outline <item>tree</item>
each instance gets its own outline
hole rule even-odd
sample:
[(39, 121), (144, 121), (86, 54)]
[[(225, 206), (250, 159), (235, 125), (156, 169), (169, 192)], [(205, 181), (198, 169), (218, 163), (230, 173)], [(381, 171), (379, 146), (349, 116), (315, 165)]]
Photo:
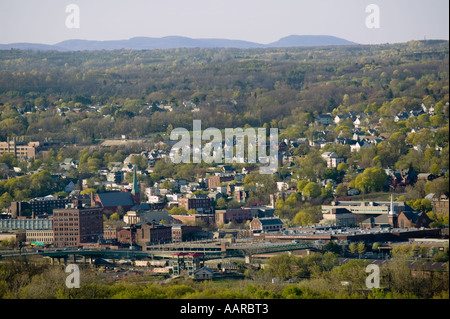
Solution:
[(267, 263), (268, 265), (269, 271), (272, 275), (272, 276), (281, 280), (285, 280), (293, 277), (294, 268), (297, 264), (297, 260), (298, 258), (292, 255), (285, 253), (283, 253), (270, 258)]
[(148, 164), (148, 162), (146, 158), (140, 155), (134, 155), (133, 157), (132, 155), (130, 162), (132, 165), (136, 165), (136, 166), (139, 170), (143, 170), (147, 168)]
[(226, 200), (222, 197), (221, 197), (217, 200), (216, 204), (216, 208), (218, 209), (222, 209), (226, 207)]
[(111, 215), (109, 218), (109, 220), (114, 221), (118, 221), (120, 220), (120, 216), (119, 213), (116, 212), (112, 214)]
[(311, 206), (311, 205), (307, 203), (302, 206), (302, 208), (296, 214), (293, 219), (293, 221), (296, 225), (301, 226), (311, 225), (319, 222), (321, 218), (321, 211), (319, 206)]
[(174, 207), (169, 210), (169, 214), (172, 215), (186, 215), (187, 213), (186, 209), (185, 208), (181, 206), (182, 207)]
[(326, 187), (322, 188), (321, 189), (321, 196), (325, 198), (328, 198), (333, 196), (333, 185), (331, 183), (327, 183)]
[(30, 187), (33, 195), (36, 196), (45, 196), (51, 191), (52, 187), (52, 179), (51, 174), (47, 171), (42, 171), (40, 172), (32, 175), (31, 178), (31, 187)]
[(96, 194), (97, 192), (97, 190), (93, 188), (88, 188), (80, 192), (80, 195), (84, 195), (92, 193)]
[(352, 254), (356, 254), (357, 250), (358, 250), (357, 245), (355, 242), (351, 242), (348, 247), (350, 253)]
[(365, 247), (365, 243), (363, 242), (359, 242), (357, 245), (357, 251), (360, 256), (365, 253), (366, 249)]
[(326, 162), (321, 155), (320, 151), (313, 150), (306, 156), (302, 157), (298, 160), (298, 164), (299, 168), (297, 170), (297, 174), (299, 179), (304, 179), (310, 181), (316, 181), (322, 178), (324, 171), (326, 167)]
[(348, 195), (347, 194), (347, 189), (342, 183), (337, 185), (336, 190), (335, 192), (336, 196), (340, 197)]
[(449, 192), (449, 178), (447, 177), (441, 177), (432, 181), (428, 181), (425, 186), (425, 191), (428, 193), (433, 193), (437, 196), (439, 197), (443, 194), (448, 194)]
[(12, 196), (7, 192), (4, 193), (4, 194), (0, 196), (0, 208), (6, 208), (10, 206), (12, 201), (14, 200)]
[(373, 167), (371, 168), (366, 168), (363, 173), (359, 174), (355, 179), (355, 184), (354, 182), (355, 187), (365, 193), (368, 193), (372, 191), (381, 191), (387, 180), (387, 176), (385, 172), (382, 168), (378, 167)]
[(379, 242), (374, 242), (372, 246), (372, 251), (375, 252), (379, 252), (379, 248), (381, 247), (381, 243)]
[(367, 273), (365, 271), (366, 266), (370, 263), (368, 262), (370, 261), (353, 259), (338, 267), (334, 268), (331, 272), (330, 276), (334, 282), (335, 280), (339, 284), (343, 281), (347, 281), (351, 283), (348, 289), (366, 289), (365, 282), (367, 277)]
[(18, 165), (17, 157), (12, 153), (5, 153), (0, 156), (0, 163), (4, 163), (10, 167), (13, 167)]
[(297, 192), (301, 192), (305, 186), (309, 183), (307, 180), (300, 180), (297, 184)]
[(331, 241), (330, 241), (322, 247), (322, 250), (326, 252), (330, 252), (334, 253), (338, 255), (340, 254), (341, 250), (340, 246), (335, 242)]
[(285, 204), (289, 205), (291, 207), (295, 207), (297, 203), (301, 199), (299, 194), (297, 193), (293, 193), (285, 200)]
[(172, 189), (174, 188), (174, 184), (172, 182), (168, 181), (165, 181), (161, 184), (161, 188), (164, 189)]
[(320, 187), (317, 183), (313, 182), (309, 182), (303, 189), (302, 194), (307, 198), (315, 198), (321, 195), (321, 191)]
[(188, 215), (197, 215), (200, 213), (195, 209), (189, 209), (187, 212)]

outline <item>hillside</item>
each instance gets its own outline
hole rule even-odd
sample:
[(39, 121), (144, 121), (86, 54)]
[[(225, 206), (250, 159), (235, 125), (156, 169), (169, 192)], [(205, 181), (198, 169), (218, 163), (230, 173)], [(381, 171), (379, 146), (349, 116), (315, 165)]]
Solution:
[(196, 39), (178, 36), (169, 36), (160, 38), (142, 37), (137, 37), (126, 40), (103, 41), (81, 40), (74, 39), (60, 42), (53, 45), (33, 43), (22, 43), (0, 44), (0, 50), (7, 50), (12, 48), (26, 50), (40, 50), (45, 51), (49, 50), (64, 51), (103, 50), (118, 50), (122, 49), (137, 50), (169, 49), (182, 48), (237, 48), (241, 49), (258, 48), (297, 47), (325, 46), (334, 45), (355, 45), (356, 43), (332, 36), (325, 36), (305, 35), (301, 36), (295, 35), (291, 35), (272, 43), (266, 44), (238, 40), (220, 39)]

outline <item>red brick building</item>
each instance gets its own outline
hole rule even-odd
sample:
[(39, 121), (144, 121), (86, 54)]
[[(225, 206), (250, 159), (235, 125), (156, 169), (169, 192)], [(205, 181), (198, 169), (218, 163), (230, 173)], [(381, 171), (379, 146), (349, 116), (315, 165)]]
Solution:
[(201, 231), (202, 227), (198, 226), (180, 225), (173, 225), (172, 228), (172, 242), (180, 242), (195, 238), (195, 233)]
[(73, 204), (74, 208), (60, 209), (54, 209), (53, 215), (54, 247), (74, 247), (89, 243), (94, 243), (98, 242), (99, 238), (103, 236), (103, 216), (100, 208), (94, 207), (83, 207), (80, 200)]
[(117, 240), (117, 233), (123, 228), (117, 227), (107, 227), (109, 228), (104, 228), (104, 233), (103, 238), (107, 240)]
[(195, 197), (193, 198), (182, 198), (178, 199), (178, 204), (180, 207), (184, 207), (188, 212), (190, 209), (195, 209), (201, 214), (207, 214), (211, 213), (212, 208), (211, 205), (211, 199), (208, 197), (203, 198)]
[(210, 176), (208, 182), (208, 187), (210, 190), (218, 187), (221, 183), (231, 181), (235, 178), (232, 176)]
[(439, 214), (443, 213), (444, 214), (448, 214), (450, 206), (449, 205), (449, 198), (448, 194), (443, 194), (439, 196), (440, 195), (435, 194), (432, 198), (432, 207), (433, 211), (436, 215)]
[(278, 218), (272, 217), (274, 218), (255, 218), (251, 221), (250, 225), (250, 229), (254, 232), (275, 232), (280, 231), (282, 230), (284, 226), (282, 221)]
[(147, 245), (162, 243), (167, 243), (172, 241), (172, 231), (171, 227), (167, 227), (167, 226), (150, 223), (142, 225), (136, 229), (136, 241), (137, 245), (141, 246), (143, 250), (146, 250)]
[(224, 210), (216, 211), (216, 223), (217, 225), (221, 225), (226, 224), (230, 222), (238, 223), (242, 223), (252, 219), (253, 217), (252, 210), (250, 209), (227, 209), (229, 210)]
[(124, 228), (126, 229), (121, 229), (121, 230), (117, 232), (117, 241), (121, 244), (127, 245), (130, 244), (135, 243), (135, 238), (136, 230), (133, 228)]

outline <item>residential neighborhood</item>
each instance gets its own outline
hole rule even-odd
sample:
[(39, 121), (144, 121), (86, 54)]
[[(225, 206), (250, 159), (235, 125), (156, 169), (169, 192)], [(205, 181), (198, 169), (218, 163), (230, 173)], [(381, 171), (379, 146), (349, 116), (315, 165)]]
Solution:
[[(377, 131), (378, 123), (371, 124), (370, 115), (359, 116), (351, 114), (337, 115), (324, 114), (316, 117), (315, 123), (326, 127), (305, 140), (286, 138), (279, 143), (279, 165), (288, 170), (270, 194), (270, 200), (264, 202), (251, 200), (265, 184), (253, 181), (256, 166), (228, 165), (217, 165), (197, 179), (181, 178), (169, 176), (150, 183), (152, 175), (161, 163), (170, 163), (167, 148), (160, 142), (158, 148), (146, 149), (122, 157), (123, 161), (110, 161), (106, 167), (99, 167), (96, 179), (82, 179), (74, 178), (83, 166), (79, 158), (64, 158), (53, 166), (55, 170), (49, 180), (58, 180), (58, 191), (24, 201), (12, 201), (4, 208), (0, 221), (1, 237), (19, 243), (22, 251), (31, 251), (42, 248), (50, 251), (54, 248), (116, 250), (136, 249), (143, 252), (168, 251), (177, 253), (177, 243), (187, 243), (181, 247), (202, 259), (193, 262), (188, 266), (186, 259), (190, 255), (170, 254), (163, 258), (166, 262), (149, 266), (153, 258), (134, 258), (130, 262), (144, 266), (157, 274), (186, 274), (202, 280), (211, 279), (221, 274), (207, 262), (210, 257), (206, 249), (227, 256), (227, 251), (235, 254), (239, 249), (237, 243), (267, 243), (264, 249), (269, 252), (286, 242), (308, 243), (308, 249), (314, 251), (329, 243), (337, 243), (345, 248), (352, 242), (364, 242), (367, 247), (377, 242), (383, 254), (382, 259), (388, 258), (394, 243), (412, 244), (423, 238), (435, 238), (437, 243), (448, 238), (448, 228), (439, 228), (427, 212), (407, 204), (402, 194), (417, 183), (427, 183), (448, 174), (448, 170), (433, 171), (434, 174), (416, 172), (413, 167), (397, 170), (389, 167), (381, 171), (384, 177), (378, 189), (386, 194), (383, 200), (364, 200), (364, 194), (370, 195), (366, 190), (347, 178), (346, 166), (355, 165), (357, 174), (366, 171), (362, 161), (355, 161), (354, 152), (362, 152), (363, 148), (375, 147), (391, 137)], [(329, 170), (321, 179), (299, 179), (293, 168), (301, 156), (293, 154), (303, 145), (318, 154), (323, 169)], [(297, 215), (289, 215), (284, 206), (310, 203), (317, 196), (306, 190), (306, 184), (316, 184), (323, 202), (311, 222), (297, 222)], [(49, 150), (36, 142), (26, 144), (31, 151), (24, 151), (21, 143), (15, 140), (1, 147), (2, 154), (12, 154), (23, 161), (44, 158)], [(431, 214), (444, 214), (448, 217), (448, 192), (436, 195), (431, 193), (426, 196)], [(347, 119), (366, 118), (365, 122), (353, 121), (353, 128), (346, 134), (336, 134), (332, 127)], [(22, 172), (19, 167), (4, 166), (5, 178), (18, 178), (26, 174), (35, 174), (42, 170), (42, 166), (35, 171)], [(244, 244), (240, 254), (248, 263), (255, 256), (263, 257), (265, 253), (251, 254)], [(104, 142), (99, 146), (91, 145), (95, 149), (109, 149), (111, 144)], [(448, 250), (448, 245), (437, 244), (436, 248)], [(417, 113), (410, 113), (408, 118), (415, 117)], [(425, 114), (422, 108), (418, 114)], [(353, 235), (343, 237), (347, 232)]]

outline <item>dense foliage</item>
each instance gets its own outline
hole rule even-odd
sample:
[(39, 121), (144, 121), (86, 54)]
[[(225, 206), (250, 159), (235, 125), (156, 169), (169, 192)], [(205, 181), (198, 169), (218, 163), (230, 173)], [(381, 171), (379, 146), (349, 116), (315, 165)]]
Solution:
[[(1, 122), (0, 139), (15, 136), (26, 136), (32, 139), (52, 138), (68, 142), (85, 139), (104, 138), (126, 134), (130, 136), (144, 136), (154, 132), (165, 132), (169, 124), (175, 127), (191, 127), (193, 118), (202, 120), (203, 127), (242, 127), (246, 124), (262, 127), (265, 122), (273, 127), (288, 128), (298, 136), (306, 136), (310, 117), (318, 112), (347, 111), (372, 113), (391, 118), (399, 111), (409, 111), (424, 102), (428, 105), (448, 102), (448, 41), (412, 41), (405, 44), (365, 46), (245, 50), (231, 49), (187, 49), (140, 51), (42, 52), (11, 50), (0, 51), (0, 100)], [(90, 105), (100, 105), (99, 113), (74, 112), (74, 108), (83, 111)], [(185, 100), (192, 101), (199, 109), (197, 113), (182, 105)], [(155, 106), (160, 105), (179, 106), (172, 112), (167, 112)], [(386, 131), (396, 131), (396, 127), (390, 121), (384, 124)], [(433, 122), (445, 122), (440, 114)], [(63, 110), (64, 116), (56, 116), (58, 109)], [(32, 112), (24, 116), (19, 115), (24, 112)]]
[[(365, 285), (367, 274), (365, 270), (370, 261), (354, 259), (344, 265), (337, 265), (337, 255), (331, 253), (317, 254), (301, 258), (284, 254), (273, 257), (268, 261), (266, 269), (256, 271), (247, 266), (245, 280), (223, 279), (206, 282), (200, 282), (180, 278), (167, 281), (160, 277), (143, 274), (123, 276), (119, 280), (113, 276), (105, 276), (93, 268), (80, 268), (80, 289), (68, 289), (65, 284), (67, 275), (62, 266), (53, 266), (16, 261), (0, 265), (0, 299), (65, 299), (69, 298), (84, 299), (398, 299), (439, 298), (448, 299), (448, 262), (446, 272), (435, 272), (432, 277), (426, 272), (411, 273), (404, 258), (395, 258), (389, 266), (381, 267), (380, 289), (367, 289)], [(272, 277), (279, 279), (279, 283), (270, 283)], [(287, 281), (294, 278), (294, 282)]]

